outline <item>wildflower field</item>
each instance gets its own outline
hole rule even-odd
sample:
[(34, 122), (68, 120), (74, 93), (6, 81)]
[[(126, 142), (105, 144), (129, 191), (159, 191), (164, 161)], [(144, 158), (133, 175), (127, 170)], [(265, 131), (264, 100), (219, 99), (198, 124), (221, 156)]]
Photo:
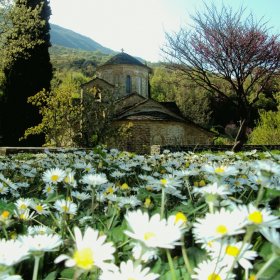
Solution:
[(36, 154), (20, 154), (9, 156), (0, 156), (0, 280), (23, 280), (86, 279), (115, 280), (152, 280), (156, 279), (169, 280), (231, 280), (280, 279), (280, 221), (279, 216), (280, 172), (280, 152), (208, 153), (172, 153), (166, 150), (163, 154), (145, 156), (111, 150), (97, 148), (89, 152), (82, 151)]

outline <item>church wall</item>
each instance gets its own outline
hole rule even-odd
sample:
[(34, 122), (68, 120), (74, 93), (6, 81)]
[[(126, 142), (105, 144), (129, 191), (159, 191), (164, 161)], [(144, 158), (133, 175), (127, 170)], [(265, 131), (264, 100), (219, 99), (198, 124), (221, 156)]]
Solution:
[(212, 137), (202, 130), (190, 125), (186, 124), (182, 122), (170, 121), (158, 121), (134, 120), (132, 121), (115, 121), (114, 124), (117, 127), (125, 127), (132, 126), (125, 135), (119, 136), (115, 141), (115, 143), (111, 143), (109, 147), (114, 147), (119, 149), (124, 150), (140, 153), (149, 153), (152, 145), (170, 145), (174, 146), (194, 144), (211, 144)]
[(148, 97), (148, 86), (149, 70), (148, 68), (135, 65), (124, 65), (110, 65), (100, 68), (97, 72), (97, 76), (116, 86), (118, 94), (118, 98), (128, 95), (129, 93), (126, 92), (126, 80), (128, 74), (131, 78), (131, 93), (136, 92), (144, 97)]

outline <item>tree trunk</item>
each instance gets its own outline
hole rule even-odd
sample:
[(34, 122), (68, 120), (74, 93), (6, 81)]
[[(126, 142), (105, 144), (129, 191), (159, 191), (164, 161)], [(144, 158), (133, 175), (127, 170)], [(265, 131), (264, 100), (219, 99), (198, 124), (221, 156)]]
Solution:
[(236, 152), (241, 151), (242, 147), (245, 143), (247, 140), (247, 136), (246, 132), (247, 124), (246, 126), (247, 122), (246, 119), (243, 119), (241, 122), (239, 130), (235, 139), (235, 142), (232, 148), (232, 151)]

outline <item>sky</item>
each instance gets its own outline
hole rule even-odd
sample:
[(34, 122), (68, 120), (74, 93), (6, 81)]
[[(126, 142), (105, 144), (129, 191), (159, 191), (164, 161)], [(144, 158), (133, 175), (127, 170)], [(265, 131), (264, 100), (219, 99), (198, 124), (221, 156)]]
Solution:
[[(91, 38), (102, 45), (115, 51), (119, 51), (123, 50), (130, 55), (137, 56), (151, 62), (156, 62), (163, 59), (160, 49), (165, 44), (165, 32), (177, 32), (181, 27), (185, 28), (189, 28), (191, 21), (190, 15), (202, 10), (204, 5), (202, 0), (50, 0), (50, 4), (52, 11), (50, 22), (74, 31)], [(221, 7), (222, 3), (230, 6), (234, 9), (240, 8), (241, 6), (246, 7), (246, 11), (251, 12), (257, 20), (263, 18), (263, 21), (268, 21), (267, 26), (272, 27), (272, 33), (280, 33), (280, 0), (211, 0), (216, 5)], [(204, 0), (205, 3), (211, 2)]]

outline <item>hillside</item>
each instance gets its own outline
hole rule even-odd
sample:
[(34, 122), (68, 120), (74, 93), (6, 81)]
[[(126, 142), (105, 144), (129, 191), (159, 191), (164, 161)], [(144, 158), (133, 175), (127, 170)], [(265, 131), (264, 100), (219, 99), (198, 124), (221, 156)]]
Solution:
[(80, 34), (73, 31), (59, 26), (54, 24), (50, 24), (51, 29), (50, 32), (51, 42), (52, 44), (74, 49), (79, 49), (87, 51), (99, 51), (103, 53), (104, 54), (112, 54), (116, 53), (116, 52), (108, 48), (103, 46), (90, 38)]

